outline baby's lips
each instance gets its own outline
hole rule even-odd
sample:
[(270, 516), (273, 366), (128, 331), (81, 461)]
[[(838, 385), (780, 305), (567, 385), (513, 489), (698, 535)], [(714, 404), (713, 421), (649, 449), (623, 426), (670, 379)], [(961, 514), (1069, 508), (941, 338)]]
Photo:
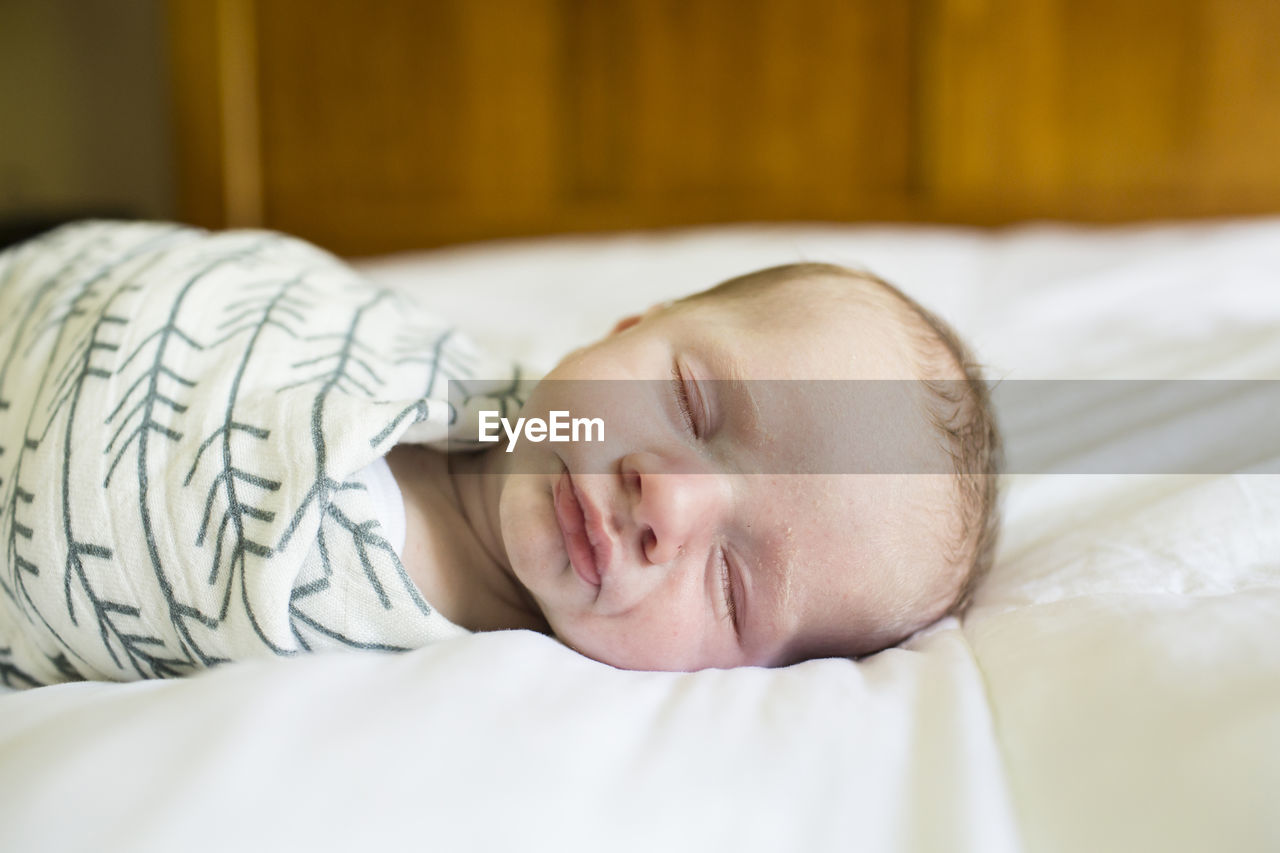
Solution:
[(570, 474), (566, 470), (553, 488), (553, 503), (557, 520), (571, 565), (584, 582), (597, 589), (601, 586), (601, 579), (595, 553), (587, 534), (587, 523), (583, 509), (578, 499)]
[(608, 573), (611, 563), (613, 551), (613, 544), (605, 528), (602, 514), (590, 497), (582, 491), (570, 476), (570, 486), (583, 516), (586, 537), (592, 553), (597, 575), (601, 577)]

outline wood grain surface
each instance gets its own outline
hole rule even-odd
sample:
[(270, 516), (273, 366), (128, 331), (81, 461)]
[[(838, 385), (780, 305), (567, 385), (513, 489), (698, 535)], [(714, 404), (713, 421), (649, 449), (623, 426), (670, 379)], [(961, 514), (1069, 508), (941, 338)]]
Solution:
[(1099, 222), (1280, 212), (1280, 4), (1270, 0), (486, 0), (171, 0), (170, 21), (184, 216), (207, 226), (262, 225), (296, 233), (344, 254), (364, 254), (503, 236), (750, 220), (937, 221), (986, 225), (1045, 218)]

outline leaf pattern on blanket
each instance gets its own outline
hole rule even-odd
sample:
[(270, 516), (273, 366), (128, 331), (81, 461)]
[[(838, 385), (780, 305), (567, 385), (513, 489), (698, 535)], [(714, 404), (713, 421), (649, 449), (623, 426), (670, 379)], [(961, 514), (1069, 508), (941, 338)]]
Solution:
[[(522, 406), (520, 371), (508, 363), (499, 372), (460, 334), (426, 314), (403, 294), (374, 287), (332, 257), (300, 241), (266, 232), (207, 234), (193, 228), (145, 223), (87, 223), (65, 227), (0, 255), (0, 353), (0, 525), (4, 546), (0, 577), (0, 682), (17, 687), (80, 678), (122, 679), (179, 676), (231, 660), (336, 647), (401, 650), (462, 633), (425, 602), (382, 533), (362, 488), (346, 478), (412, 431), (415, 440), (475, 442), (474, 411), (480, 406), (508, 411)], [(448, 400), (448, 381), (475, 382), (460, 406)], [(475, 380), (482, 375), (509, 376), (501, 382)]]

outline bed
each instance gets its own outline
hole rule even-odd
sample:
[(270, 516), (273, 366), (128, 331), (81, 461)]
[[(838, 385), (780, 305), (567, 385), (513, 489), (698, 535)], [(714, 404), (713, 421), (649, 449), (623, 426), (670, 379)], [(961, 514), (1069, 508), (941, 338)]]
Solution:
[(1006, 477), (1005, 530), (994, 569), (964, 620), (947, 619), (894, 648), (861, 660), (826, 659), (784, 668), (671, 674), (618, 671), (581, 657), (546, 637), (521, 630), (468, 636), (404, 654), (339, 653), (230, 665), (181, 681), (67, 684), (0, 694), (0, 850), (298, 849), (589, 850), (1273, 850), (1280, 847), (1280, 497), (1280, 441), (1231, 456), (1237, 436), (1194, 426), (1245, 388), (1225, 380), (1280, 380), (1280, 218), (1101, 228), (1030, 225), (994, 231), (929, 226), (745, 225), (500, 242), (364, 259), (358, 269), (378, 283), (412, 290), (486, 343), (545, 371), (561, 353), (604, 333), (618, 317), (751, 268), (804, 259), (866, 267), (894, 282), (958, 326), (997, 380), (1219, 380), (1224, 391), (1175, 416), (1188, 425), (1178, 463), (1140, 475), (1083, 463), (1109, 448), (1141, 446), (1151, 425), (1139, 417), (1097, 418), (1096, 400), (1044, 399), (1002, 410), (1013, 472)]

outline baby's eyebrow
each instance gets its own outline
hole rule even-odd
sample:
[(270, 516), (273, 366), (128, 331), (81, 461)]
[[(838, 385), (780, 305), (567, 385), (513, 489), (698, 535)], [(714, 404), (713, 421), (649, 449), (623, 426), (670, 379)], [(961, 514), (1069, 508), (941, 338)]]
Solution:
[(712, 389), (716, 397), (716, 404), (722, 415), (728, 408), (727, 392), (740, 392), (732, 394), (743, 404), (735, 407), (735, 415), (741, 418), (739, 428), (744, 436), (757, 436), (760, 431), (760, 411), (758, 403), (751, 390), (751, 381), (742, 375), (732, 358), (721, 348), (713, 345), (708, 347), (706, 360), (714, 375), (711, 378)]
[(760, 423), (760, 411), (758, 403), (751, 390), (749, 381), (739, 380), (727, 380), (728, 387), (735, 390), (741, 389), (740, 396), (745, 403), (740, 407), (742, 420), (741, 428), (744, 434), (753, 437), (757, 437), (761, 434)]
[[(795, 564), (794, 553), (778, 554), (775, 559), (757, 546), (753, 554), (754, 562), (740, 570), (758, 580), (740, 603), (743, 629), (742, 640), (749, 649), (761, 645), (770, 646), (777, 642), (778, 637), (760, 633), (763, 625), (789, 625), (793, 571)], [(758, 613), (754, 619), (748, 618), (754, 613)]]
[(778, 583), (777, 606), (779, 611), (784, 612), (789, 609), (792, 589), (792, 582), (794, 575), (794, 559), (784, 559)]

